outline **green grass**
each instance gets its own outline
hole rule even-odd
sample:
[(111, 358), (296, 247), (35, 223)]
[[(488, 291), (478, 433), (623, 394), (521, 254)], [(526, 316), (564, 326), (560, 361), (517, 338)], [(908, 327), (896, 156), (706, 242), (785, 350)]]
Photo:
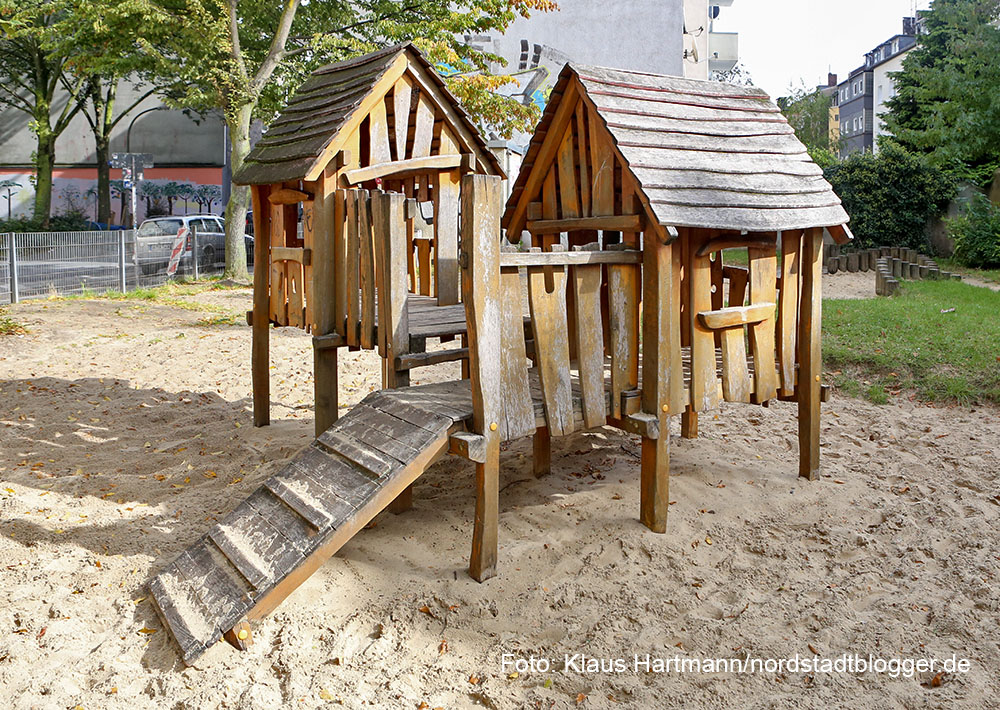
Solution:
[(748, 266), (748, 252), (746, 248), (733, 248), (723, 250), (723, 262), (725, 265), (738, 266)]
[(188, 310), (230, 315), (230, 311), (219, 306), (191, 301), (184, 298), (208, 291), (221, 291), (247, 288), (239, 284), (225, 283), (215, 278), (195, 282), (191, 281), (170, 282), (160, 286), (135, 289), (124, 293), (114, 290), (98, 293), (90, 289), (84, 288), (77, 294), (60, 296), (56, 295), (50, 296), (50, 300), (83, 300), (104, 299), (116, 301), (154, 303), (176, 307)]
[(18, 335), (26, 333), (27, 329), (22, 325), (6, 315), (5, 309), (0, 308), (0, 335)]
[(922, 401), (969, 403), (1000, 401), (1000, 293), (952, 281), (903, 282), (897, 297), (860, 300), (824, 300), (823, 332), (825, 370), (834, 371), (833, 384), (849, 396), (862, 396), (876, 403), (886, 403), (890, 396), (913, 390)]

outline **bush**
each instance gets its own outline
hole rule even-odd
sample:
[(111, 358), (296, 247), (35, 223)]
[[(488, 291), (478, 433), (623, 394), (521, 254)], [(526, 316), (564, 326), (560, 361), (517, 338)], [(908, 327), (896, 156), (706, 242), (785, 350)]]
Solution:
[(894, 246), (929, 251), (927, 223), (930, 218), (939, 215), (957, 190), (954, 181), (937, 168), (928, 165), (919, 157), (890, 142), (882, 142), (879, 154), (855, 153), (842, 162), (827, 167), (824, 172), (851, 218), (850, 226), (859, 248)]
[(955, 242), (954, 258), (964, 266), (983, 269), (1000, 267), (1000, 208), (994, 205), (983, 195), (976, 195), (965, 207), (960, 216), (946, 221), (948, 232)]
[(0, 233), (14, 232), (18, 233), (51, 231), (55, 232), (64, 231), (87, 231), (95, 228), (92, 223), (84, 215), (74, 213), (54, 216), (50, 217), (50, 225), (48, 229), (43, 228), (40, 222), (29, 218), (17, 219), (6, 221), (0, 220)]

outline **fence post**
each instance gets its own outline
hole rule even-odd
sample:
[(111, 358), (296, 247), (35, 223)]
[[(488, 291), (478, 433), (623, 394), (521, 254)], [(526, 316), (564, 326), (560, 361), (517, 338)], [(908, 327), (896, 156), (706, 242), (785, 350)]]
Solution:
[(127, 290), (126, 275), (126, 243), (124, 230), (119, 230), (118, 249), (118, 271), (119, 289), (122, 294), (125, 294)]
[(19, 302), (16, 245), (16, 237), (15, 233), (10, 233), (8, 241), (9, 271), (10, 297), (10, 303), (15, 304)]
[(193, 277), (195, 281), (199, 280), (199, 263), (198, 254), (199, 250), (198, 229), (195, 223), (192, 223), (191, 229), (192, 237), (192, 250), (193, 272)]

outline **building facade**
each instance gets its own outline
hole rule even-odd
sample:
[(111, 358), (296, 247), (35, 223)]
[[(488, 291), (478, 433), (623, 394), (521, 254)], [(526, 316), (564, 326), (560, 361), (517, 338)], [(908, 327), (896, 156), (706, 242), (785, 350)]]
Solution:
[(885, 103), (896, 94), (891, 72), (901, 71), (903, 58), (915, 45), (920, 26), (919, 18), (905, 17), (903, 21), (903, 32), (888, 39), (866, 54), (864, 64), (851, 72), (847, 80), (838, 85), (836, 99), (838, 106), (842, 157), (861, 151), (878, 152), (877, 138), (885, 133), (881, 116), (886, 110)]
[[(140, 101), (113, 129), (110, 152), (130, 151), (152, 154), (155, 167), (145, 170), (144, 179), (155, 182), (175, 182), (196, 185), (221, 185), (226, 155), (223, 124), (216, 116), (194, 116), (188, 112), (169, 109), (154, 96)], [(86, 117), (80, 112), (56, 141), (56, 164), (54, 169), (52, 215), (81, 210), (85, 218), (96, 220), (96, 162), (94, 136)], [(0, 111), (0, 180), (13, 180), (21, 186), (12, 198), (11, 213), (14, 218), (29, 218), (33, 210), (34, 192), (32, 185), (36, 139), (30, 128), (30, 117), (24, 112), (6, 108)], [(116, 107), (120, 110), (133, 105), (149, 88), (140, 84), (124, 81), (119, 86)], [(112, 199), (113, 224), (122, 224), (122, 200), (113, 192)], [(198, 208), (193, 200), (188, 206), (181, 200), (174, 203), (174, 212)], [(140, 220), (146, 215), (146, 200), (138, 200), (137, 211)], [(121, 180), (121, 169), (111, 169), (111, 180)], [(66, 95), (57, 93), (55, 105), (63, 105), (67, 100)], [(223, 206), (216, 204), (213, 209), (220, 212)]]
[(683, 0), (683, 76), (696, 79), (709, 79), (713, 72), (722, 72), (732, 69), (738, 61), (738, 33), (714, 31), (713, 22), (719, 15), (723, 7), (730, 7), (734, 0)]

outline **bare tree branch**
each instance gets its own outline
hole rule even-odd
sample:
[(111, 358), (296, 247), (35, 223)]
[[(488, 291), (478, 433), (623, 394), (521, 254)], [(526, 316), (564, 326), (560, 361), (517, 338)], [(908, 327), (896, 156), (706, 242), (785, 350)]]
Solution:
[(286, 44), (300, 0), (285, 0), (285, 7), (282, 14), (268, 53), (250, 84), (251, 93), (255, 95), (260, 92), (267, 83), (283, 57)]

